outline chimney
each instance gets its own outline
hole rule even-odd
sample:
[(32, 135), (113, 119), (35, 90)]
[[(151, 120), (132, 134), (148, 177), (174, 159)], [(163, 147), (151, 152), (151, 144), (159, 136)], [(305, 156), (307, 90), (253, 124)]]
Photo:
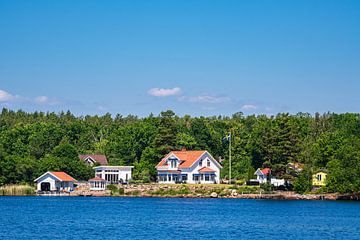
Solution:
[(181, 151), (186, 151), (186, 147), (182, 147)]

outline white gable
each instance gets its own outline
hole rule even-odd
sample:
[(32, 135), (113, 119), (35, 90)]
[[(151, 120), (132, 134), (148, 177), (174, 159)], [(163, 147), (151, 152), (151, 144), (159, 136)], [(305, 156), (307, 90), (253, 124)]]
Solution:
[(92, 157), (88, 156), (84, 161), (85, 161), (85, 163), (91, 164), (91, 165), (95, 163), (96, 163), (96, 159), (95, 161)]
[(62, 181), (59, 179), (54, 175), (49, 172), (46, 172), (46, 173), (42, 175), (38, 178), (33, 181), (37, 182), (50, 181)]

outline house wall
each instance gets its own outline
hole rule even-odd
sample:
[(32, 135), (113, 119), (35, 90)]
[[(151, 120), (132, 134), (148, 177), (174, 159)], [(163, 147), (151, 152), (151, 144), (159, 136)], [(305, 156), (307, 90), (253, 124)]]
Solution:
[[(323, 172), (319, 172), (315, 174), (312, 177), (312, 185), (315, 186), (325, 186), (326, 184), (326, 180), (327, 174)], [(319, 178), (320, 175), (320, 180)]]
[[(268, 176), (263, 174), (259, 169), (255, 172), (255, 174), (257, 177), (257, 179), (256, 179), (259, 183), (260, 184), (267, 183), (268, 181)], [(271, 184), (277, 187), (285, 184), (285, 180), (283, 179), (278, 179), (272, 176), (270, 182), (271, 180)]]
[[(185, 182), (192, 184), (199, 183), (193, 180), (193, 174), (199, 174), (199, 169), (204, 168), (202, 167), (207, 167), (207, 159), (211, 160), (210, 161), (210, 166), (208, 167), (214, 170), (215, 170), (215, 179), (214, 179), (216, 183), (220, 183), (220, 169), (218, 165), (216, 164), (216, 160), (213, 159), (210, 154), (206, 152), (202, 157), (193, 164), (191, 168), (182, 168), (181, 171), (182, 174), (188, 174), (188, 180)], [(199, 182), (202, 184), (212, 184), (215, 182), (211, 180), (205, 182), (205, 178)], [(175, 182), (172, 177), (171, 181), (159, 181), (159, 183), (174, 184), (175, 184)], [(199, 166), (200, 159), (203, 159), (202, 166)], [(172, 168), (168, 170), (177, 170), (177, 168), (175, 169)]]
[(41, 191), (41, 183), (45, 182), (49, 182), (50, 184), (50, 191), (62, 191), (60, 190), (73, 191), (74, 189), (74, 183), (72, 182), (64, 182), (60, 181), (52, 175), (48, 173), (48, 174), (45, 175), (36, 182), (37, 190), (37, 191)]
[(90, 190), (97, 191), (101, 190), (105, 190), (106, 188), (106, 182), (96, 181), (90, 181)]
[[(97, 167), (95, 170), (95, 176), (99, 177), (103, 179), (106, 179), (106, 175), (109, 174), (117, 175), (118, 176), (118, 180), (122, 179), (124, 181), (128, 181), (132, 179), (132, 168), (130, 167), (121, 167), (117, 168), (113, 166), (111, 167), (104, 166), (100, 167)], [(116, 170), (119, 172), (107, 172), (107, 170)]]
[(50, 190), (52, 191), (56, 191), (57, 189), (57, 183), (56, 185), (57, 179), (55, 177), (50, 174), (47, 174), (45, 175), (37, 181), (37, 191), (41, 191), (41, 183), (45, 182), (49, 182), (50, 184)]
[(267, 176), (262, 174), (257, 174), (257, 180), (258, 180), (260, 184), (268, 182), (267, 181)]

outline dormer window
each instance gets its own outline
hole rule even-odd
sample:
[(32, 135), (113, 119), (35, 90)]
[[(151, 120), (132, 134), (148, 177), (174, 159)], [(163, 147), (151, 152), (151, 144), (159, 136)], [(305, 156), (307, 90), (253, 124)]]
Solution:
[(210, 161), (211, 160), (207, 159), (207, 167), (210, 167)]
[(173, 157), (171, 157), (168, 159), (168, 163), (170, 163), (170, 167), (172, 168), (176, 168), (177, 166), (177, 158)]

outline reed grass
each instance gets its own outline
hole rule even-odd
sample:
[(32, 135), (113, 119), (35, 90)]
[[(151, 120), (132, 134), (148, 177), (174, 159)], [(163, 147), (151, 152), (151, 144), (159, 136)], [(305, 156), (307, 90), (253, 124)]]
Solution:
[(29, 185), (6, 185), (1, 187), (0, 188), (0, 195), (5, 196), (23, 196), (34, 195), (35, 193), (35, 188)]

